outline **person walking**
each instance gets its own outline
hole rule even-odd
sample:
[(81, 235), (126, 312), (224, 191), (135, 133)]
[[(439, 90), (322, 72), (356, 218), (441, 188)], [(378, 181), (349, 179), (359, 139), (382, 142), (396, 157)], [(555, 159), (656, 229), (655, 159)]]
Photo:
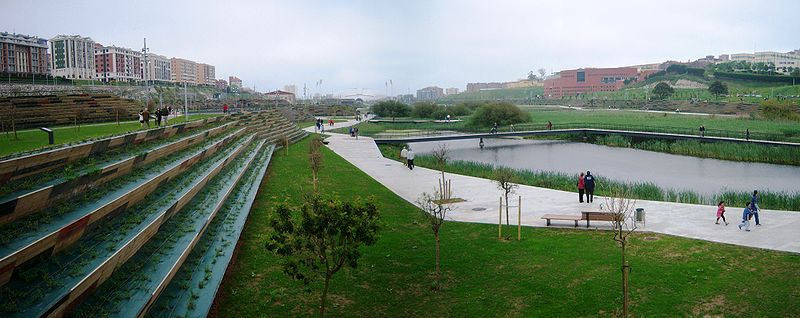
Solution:
[(150, 114), (148, 110), (146, 109), (144, 109), (142, 113), (143, 118), (144, 122), (148, 128), (150, 127), (149, 122), (150, 118)]
[(161, 126), (162, 114), (160, 109), (158, 109), (155, 111), (156, 115), (156, 121), (157, 127), (159, 127)]
[(759, 212), (760, 208), (758, 205), (758, 200), (759, 198), (758, 191), (754, 189), (750, 204), (750, 209), (752, 214), (755, 218), (755, 222), (756, 226), (760, 226), (761, 224), (759, 218)]
[(229, 107), (227, 106), (229, 105), (225, 104), (223, 106), (223, 114), (227, 114), (228, 112)]
[(141, 128), (144, 128), (144, 122), (143, 111), (140, 111), (138, 114), (138, 116)]
[(401, 161), (404, 165), (404, 166), (408, 166), (407, 157), (407, 153), (408, 151), (405, 146), (404, 146), (400, 153)]
[(745, 207), (743, 211), (742, 221), (739, 226), (740, 231), (744, 226), (745, 231), (750, 231), (750, 224), (749, 220), (752, 216), (751, 209), (750, 211), (751, 203), (747, 202)]
[(408, 163), (408, 166), (410, 170), (413, 170), (414, 166), (414, 160), (415, 154), (413, 150), (409, 148), (406, 155)]
[(705, 127), (701, 125), (699, 129), (700, 133), (700, 136), (703, 137), (704, 137), (705, 131)]
[(579, 196), (579, 203), (583, 203), (584, 194), (585, 190), (585, 185), (584, 174), (582, 171), (578, 179), (577, 185)]
[(746, 140), (749, 140), (750, 138), (750, 133), (749, 129), (750, 128), (746, 129)]
[(356, 139), (357, 141), (358, 139), (359, 130), (358, 127), (355, 127), (354, 130), (354, 135)]
[(498, 124), (495, 122), (492, 127), (491, 132), (490, 130), (491, 134), (496, 134), (498, 131)]
[(547, 130), (552, 130), (552, 122), (548, 120), (547, 125)]
[(585, 176), (584, 177), (584, 185), (586, 193), (586, 202), (588, 203), (592, 203), (593, 201), (593, 195), (595, 187), (595, 179), (593, 175), (592, 175), (590, 171), (587, 171)]
[(714, 224), (719, 224), (719, 220), (721, 217), (723, 221), (726, 226), (729, 224), (726, 220), (724, 215), (725, 209), (724, 201), (721, 201), (718, 203), (718, 207), (716, 215), (716, 223)]

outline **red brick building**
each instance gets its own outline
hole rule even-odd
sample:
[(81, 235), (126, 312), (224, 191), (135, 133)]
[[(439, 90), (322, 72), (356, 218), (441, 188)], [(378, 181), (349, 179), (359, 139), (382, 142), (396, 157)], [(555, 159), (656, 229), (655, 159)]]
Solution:
[(581, 94), (596, 92), (613, 91), (619, 90), (623, 86), (626, 79), (636, 80), (640, 80), (644, 79), (643, 74), (639, 73), (637, 68), (629, 67), (621, 67), (619, 68), (590, 68), (562, 71), (557, 75), (544, 81), (544, 94), (546, 98), (561, 98), (565, 96), (575, 96)]

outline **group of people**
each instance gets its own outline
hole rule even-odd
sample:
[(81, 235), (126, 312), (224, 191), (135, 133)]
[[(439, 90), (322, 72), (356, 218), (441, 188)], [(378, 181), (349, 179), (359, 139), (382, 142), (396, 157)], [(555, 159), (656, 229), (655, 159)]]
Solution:
[[(324, 133), (325, 127), (326, 124), (325, 124), (323, 119), (317, 118), (315, 124), (315, 132), (320, 131), (318, 132)], [(329, 119), (327, 125), (329, 126), (333, 126), (334, 123), (332, 119)]]
[(355, 138), (358, 139), (358, 135), (359, 131), (357, 127), (351, 126), (349, 130), (350, 136)]
[(145, 126), (150, 127), (150, 118), (155, 118), (157, 127), (160, 127), (163, 119), (165, 125), (169, 124), (168, 123), (168, 118), (171, 113), (172, 115), (172, 108), (173, 107), (170, 106), (157, 109), (151, 114), (149, 110), (144, 109), (138, 113), (138, 117), (141, 127), (144, 128)]
[(596, 184), (594, 177), (589, 170), (585, 174), (581, 172), (578, 179), (577, 184), (578, 191), (579, 195), (579, 203), (584, 203), (584, 192), (586, 196), (586, 203), (593, 203), (593, 195)]
[[(750, 231), (750, 220), (755, 218), (755, 225), (760, 226), (759, 212), (760, 208), (758, 205), (759, 196), (757, 190), (754, 190), (750, 202), (747, 202), (745, 207), (743, 211), (742, 220), (738, 227), (741, 230)], [(719, 224), (719, 220), (721, 217), (725, 225), (729, 224), (726, 220), (724, 215), (725, 209), (724, 201), (720, 201), (718, 204), (716, 224)]]
[(401, 160), (404, 164), (406, 166), (411, 170), (413, 170), (414, 166), (414, 160), (415, 154), (413, 150), (409, 147), (408, 149), (404, 146), (400, 153)]

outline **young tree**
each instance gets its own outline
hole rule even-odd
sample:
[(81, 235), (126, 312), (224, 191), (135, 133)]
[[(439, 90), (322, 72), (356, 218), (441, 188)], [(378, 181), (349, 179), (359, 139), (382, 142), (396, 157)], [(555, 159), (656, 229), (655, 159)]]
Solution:
[(709, 87), (708, 89), (710, 93), (716, 96), (720, 96), (729, 94), (728, 93), (728, 89), (727, 85), (726, 85), (720, 81), (714, 81)]
[(509, 215), (509, 195), (513, 193), (518, 186), (516, 183), (517, 182), (517, 178), (513, 170), (508, 168), (497, 168), (493, 173), (493, 178), (497, 184), (498, 188), (502, 191), (506, 202), (505, 207), (505, 212), (506, 216), (507, 226), (510, 226)]
[(546, 69), (544, 68), (539, 68), (538, 71), (539, 75), (542, 80), (545, 78), (546, 74)]
[(315, 193), (318, 191), (318, 173), (322, 166), (322, 153), (320, 149), (323, 145), (322, 140), (317, 134), (316, 136), (312, 138), (309, 144), (309, 161), (312, 172), (313, 189)]
[(444, 193), (441, 185), (440, 188), (436, 189), (433, 195), (424, 192), (417, 201), (418, 205), (422, 208), (425, 219), (429, 222), (434, 235), (435, 243), (435, 289), (439, 290), (441, 286), (440, 281), (441, 274), (440, 267), (440, 230), (445, 220), (446, 214), (451, 210), (450, 197)]
[(622, 290), (623, 296), (623, 317), (628, 317), (628, 306), (629, 302), (628, 293), (628, 276), (630, 269), (626, 260), (626, 249), (628, 242), (628, 237), (637, 229), (634, 214), (636, 201), (630, 199), (630, 193), (623, 190), (617, 190), (612, 192), (612, 196), (606, 198), (605, 203), (612, 216), (613, 234), (614, 232), (613, 240), (617, 242), (621, 249)]
[[(372, 200), (364, 201), (358, 199), (353, 202), (345, 202), (335, 198), (324, 198), (317, 195), (310, 195), (298, 211), (285, 204), (278, 205), (270, 221), (273, 231), (266, 244), (266, 248), (284, 257), (284, 272), (307, 285), (316, 278), (324, 278), (324, 288), (320, 297), (319, 316), (324, 318), (327, 296), (331, 278), (346, 265), (356, 269), (361, 253), (358, 248), (363, 245), (373, 245), (377, 240), (379, 213), (376, 205)], [(293, 216), (299, 214), (299, 220)]]
[(449, 183), (445, 178), (445, 172), (444, 172), (447, 162), (449, 159), (449, 149), (446, 144), (441, 144), (435, 148), (432, 154), (442, 175), (439, 186), (442, 190), (442, 194), (449, 198), (452, 194), (450, 190)]
[(674, 89), (668, 84), (664, 82), (659, 82), (654, 88), (652, 94), (658, 99), (665, 99), (674, 94)]

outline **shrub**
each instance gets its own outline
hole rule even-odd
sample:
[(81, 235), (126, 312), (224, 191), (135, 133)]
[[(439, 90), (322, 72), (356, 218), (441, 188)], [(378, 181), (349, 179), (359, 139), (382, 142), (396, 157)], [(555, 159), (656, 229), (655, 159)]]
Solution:
[(531, 119), (529, 113), (523, 111), (515, 105), (505, 102), (499, 102), (482, 106), (476, 110), (470, 118), (470, 124), (477, 126), (490, 126), (496, 123), (497, 124), (503, 126), (513, 124), (528, 122)]
[(418, 102), (413, 105), (413, 109), (411, 113), (412, 117), (421, 118), (434, 118), (434, 113), (438, 111), (440, 107), (436, 103), (432, 102)]
[(770, 100), (766, 100), (761, 103), (760, 111), (763, 117), (770, 119), (779, 119), (800, 121), (800, 112), (797, 106), (792, 104), (787, 101)]
[(411, 107), (401, 102), (397, 101), (382, 101), (372, 106), (372, 111), (377, 115), (381, 117), (407, 117), (411, 112)]
[(714, 72), (714, 76), (718, 78), (725, 78), (742, 80), (764, 82), (783, 83), (787, 83), (800, 82), (800, 77), (796, 77), (779, 75), (770, 75), (762, 74), (731, 72)]
[(674, 89), (668, 84), (664, 82), (659, 82), (654, 88), (652, 92), (655, 98), (658, 99), (665, 99), (669, 97), (674, 94)]

